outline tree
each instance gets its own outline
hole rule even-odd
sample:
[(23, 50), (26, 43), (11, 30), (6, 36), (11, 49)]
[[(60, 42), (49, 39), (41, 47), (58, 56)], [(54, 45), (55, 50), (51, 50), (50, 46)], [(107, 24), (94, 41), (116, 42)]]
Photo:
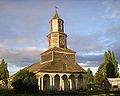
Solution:
[(112, 61), (114, 65), (115, 71), (115, 76), (118, 77), (119, 77), (119, 70), (118, 65), (118, 61), (117, 61), (113, 51), (112, 52)]
[(0, 80), (7, 80), (7, 79), (9, 76), (9, 72), (7, 68), (7, 64), (4, 60), (3, 58), (0, 65)]
[(93, 82), (93, 74), (91, 70), (89, 69), (91, 68), (88, 68), (87, 73), (87, 80), (89, 84), (92, 84)]
[(13, 78), (12, 84), (15, 90), (16, 89), (17, 91), (30, 92), (36, 92), (38, 89), (38, 82), (34, 73), (27, 71), (29, 70), (24, 69), (22, 70), (21, 70), (15, 74), (15, 76)]
[(104, 79), (105, 81), (104, 68), (104, 64), (101, 64), (98, 69), (98, 70), (95, 74), (94, 79), (94, 83), (98, 83), (103, 81)]
[(116, 74), (114, 64), (113, 65), (110, 61), (106, 66), (106, 72), (107, 76), (106, 74), (107, 78), (116, 78)]
[(98, 70), (95, 75), (94, 78), (95, 76), (95, 82), (101, 82), (106, 79), (109, 78), (115, 78), (119, 77), (119, 73), (118, 62), (116, 59), (113, 51), (108, 50), (108, 51), (104, 53), (104, 63), (99, 66)]
[[(118, 61), (117, 61), (113, 51), (108, 50), (108, 52), (104, 53), (107, 55), (104, 55), (105, 62), (104, 63), (104, 64), (106, 68), (105, 71), (106, 69), (106, 77), (109, 78), (115, 78), (119, 77), (119, 70), (118, 65)], [(114, 75), (114, 76), (113, 77), (113, 75)]]

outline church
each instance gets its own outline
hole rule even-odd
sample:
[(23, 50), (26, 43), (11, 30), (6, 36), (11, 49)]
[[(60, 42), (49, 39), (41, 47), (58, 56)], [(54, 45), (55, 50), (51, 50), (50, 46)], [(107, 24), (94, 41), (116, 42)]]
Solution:
[(39, 90), (42, 91), (62, 91), (75, 90), (86, 89), (87, 87), (87, 76), (86, 72), (81, 66), (77, 64), (76, 59), (76, 52), (72, 50), (67, 47), (67, 35), (64, 31), (64, 22), (60, 17), (58, 14), (57, 10), (55, 10), (55, 13), (53, 17), (49, 22), (50, 26), (50, 31), (48, 35), (47, 34), (48, 42), (48, 50), (47, 50), (39, 55), (41, 58), (39, 63), (33, 64), (31, 66), (27, 67), (27, 71), (28, 70), (31, 72), (35, 73), (36, 77), (37, 77), (38, 81)]

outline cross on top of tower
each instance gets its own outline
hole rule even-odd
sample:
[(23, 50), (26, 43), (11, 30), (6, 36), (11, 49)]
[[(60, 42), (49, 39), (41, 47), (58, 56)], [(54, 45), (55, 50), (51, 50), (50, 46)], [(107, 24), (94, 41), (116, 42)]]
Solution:
[(55, 9), (56, 10), (60, 9), (56, 6), (54, 7)]
[(58, 7), (57, 6), (53, 7), (55, 8), (55, 13), (53, 18), (51, 19), (61, 19), (62, 20), (59, 16), (57, 11), (58, 9)]

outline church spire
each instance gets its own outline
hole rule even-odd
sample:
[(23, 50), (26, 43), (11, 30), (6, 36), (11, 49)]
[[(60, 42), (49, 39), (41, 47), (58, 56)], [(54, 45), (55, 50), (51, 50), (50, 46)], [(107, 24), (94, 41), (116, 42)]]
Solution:
[(62, 20), (58, 14), (58, 10), (57, 12), (58, 8), (57, 6), (53, 7), (55, 8), (55, 13), (52, 19), (50, 20), (54, 19), (58, 19)]
[(57, 10), (58, 9), (55, 9), (55, 13), (53, 18), (51, 19), (61, 19), (62, 20), (59, 16)]

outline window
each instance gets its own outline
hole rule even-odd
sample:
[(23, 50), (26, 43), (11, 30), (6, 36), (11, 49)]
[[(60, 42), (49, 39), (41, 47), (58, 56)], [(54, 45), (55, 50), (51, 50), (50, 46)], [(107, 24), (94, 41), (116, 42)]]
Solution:
[(66, 70), (67, 68), (67, 64), (63, 64), (63, 70)]

